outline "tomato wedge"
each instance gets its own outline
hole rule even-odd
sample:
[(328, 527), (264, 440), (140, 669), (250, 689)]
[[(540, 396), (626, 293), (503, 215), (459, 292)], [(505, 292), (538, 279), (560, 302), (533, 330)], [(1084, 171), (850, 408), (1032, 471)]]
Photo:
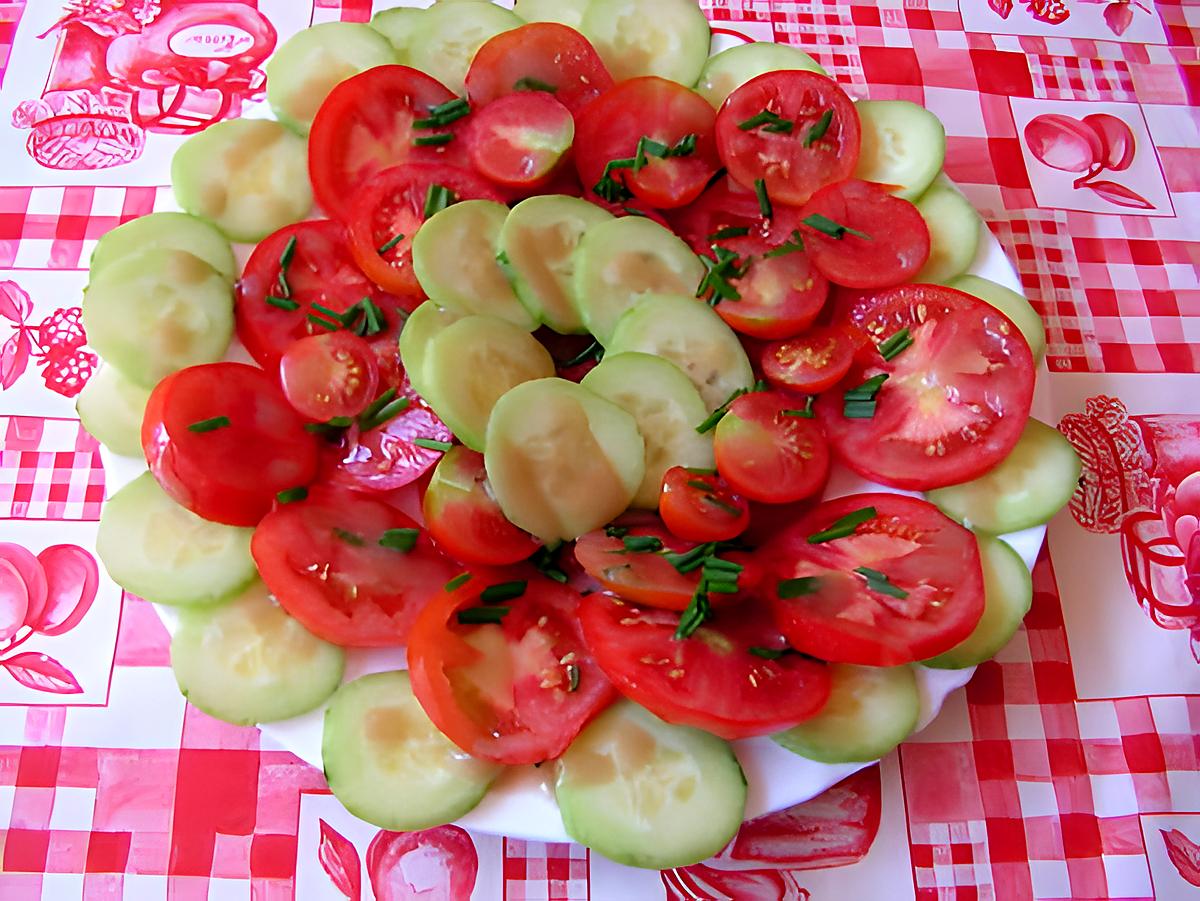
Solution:
[(659, 509), (664, 525), (675, 535), (688, 541), (707, 542), (732, 540), (746, 530), (750, 523), (750, 511), (748, 502), (732, 490), (726, 482), (717, 475), (697, 472), (684, 467), (672, 467), (664, 476)]
[(262, 520), (255, 532), (250, 547), (262, 578), (279, 603), (308, 629), (325, 640), (347, 647), (393, 647), (405, 645), (414, 620), (427, 602), (457, 570), (454, 563), (441, 555), (414, 521), (388, 504), (366, 495), (333, 486), (318, 486), (304, 501), (282, 505)]
[(848, 467), (868, 478), (899, 489), (919, 491), (970, 481), (995, 466), (1015, 447), (1031, 411), (1036, 368), (1027, 342), (1011, 320), (985, 302), (952, 288), (929, 285), (908, 285), (886, 291), (855, 305), (852, 324), (892, 356), (888, 361), (877, 353), (870, 359), (857, 361), (839, 389), (821, 396), (816, 407), (833, 447)]
[(856, 346), (847, 329), (841, 326), (816, 328), (801, 336), (773, 343), (764, 348), (760, 358), (763, 372), (768, 381), (777, 387), (807, 394), (819, 394), (833, 387), (845, 377), (853, 363)]
[(830, 467), (829, 446), (816, 419), (807, 417), (804, 406), (797, 407), (795, 399), (779, 392), (756, 392), (737, 398), (715, 430), (714, 445), (718, 469), (734, 490), (754, 501), (783, 504), (814, 497), (823, 489), (828, 479)]
[(803, 209), (805, 241), (814, 264), (829, 280), (848, 287), (877, 289), (895, 286), (911, 280), (924, 266), (930, 255), (930, 234), (923, 217), (914, 205), (893, 195), (878, 185), (858, 180), (846, 180), (817, 191)]
[(467, 140), (471, 162), (476, 170), (490, 180), (507, 188), (527, 193), (544, 186), (555, 177), (574, 140), (575, 126), (570, 110), (549, 93), (527, 91), (506, 96), (489, 104), (474, 114), (467, 129)]
[(579, 594), (569, 587), (523, 570), (478, 571), (462, 585), (448, 585), (426, 608), (413, 628), (407, 656), (414, 694), (437, 728), (470, 755), (511, 765), (534, 764), (559, 757), (587, 723), (617, 696), (585, 645), (578, 620)]
[(732, 179), (751, 190), (760, 178), (772, 203), (802, 205), (822, 186), (851, 177), (860, 152), (861, 132), (858, 115), (850, 98), (833, 80), (810, 71), (775, 71), (757, 77), (736, 90), (726, 101), (715, 122), (719, 154)]
[(729, 279), (729, 285), (740, 299), (730, 297), (720, 300), (715, 309), (724, 321), (738, 332), (758, 339), (773, 340), (795, 336), (809, 328), (818, 318), (828, 298), (829, 284), (825, 277), (814, 265), (813, 259), (796, 244), (779, 247), (760, 256), (753, 256), (754, 249), (762, 243), (756, 236), (725, 242), (735, 252), (740, 252), (736, 266), (746, 274)]
[(787, 649), (787, 644), (767, 609), (756, 602), (717, 612), (689, 638), (676, 639), (680, 617), (668, 611), (639, 607), (602, 595), (590, 595), (582, 601), (581, 619), (586, 639), (599, 664), (619, 691), (668, 722), (702, 729), (729, 740), (772, 734), (789, 728), (818, 713), (828, 699), (831, 688), (827, 665)]
[(895, 494), (877, 493), (840, 497), (816, 507), (759, 552), (773, 569), (774, 586), (768, 580), (763, 592), (770, 599), (778, 623), (792, 647), (825, 660), (874, 666), (894, 666), (926, 659), (954, 647), (971, 633), (982, 617), (984, 601), (982, 569), (975, 536), (924, 500)]
[(361, 338), (346, 330), (300, 338), (284, 353), (280, 366), (280, 376), (285, 396), (294, 409), (307, 418), (320, 422), (339, 417), (353, 417), (361, 413), (376, 396), (379, 379), (378, 363), (370, 346)]
[[(641, 547), (654, 548), (656, 540), (664, 551), (680, 555), (696, 548), (696, 543), (683, 540), (672, 534), (656, 516), (632, 514), (621, 519), (614, 526), (583, 535), (575, 544), (575, 556), (586, 572), (600, 583), (606, 591), (632, 602), (678, 611), (687, 609), (700, 583), (701, 572), (680, 573), (662, 553), (629, 549)], [(715, 600), (722, 601), (729, 596), (721, 596)]]
[(303, 419), (291, 408), (274, 378), (258, 367), (228, 362), (189, 367), (167, 377), (153, 390), (144, 414), (141, 438), (148, 465), (166, 492), (182, 505), (205, 519), (237, 526), (254, 526), (271, 510), (278, 492), (307, 485), (317, 474), (317, 440), (305, 431)]

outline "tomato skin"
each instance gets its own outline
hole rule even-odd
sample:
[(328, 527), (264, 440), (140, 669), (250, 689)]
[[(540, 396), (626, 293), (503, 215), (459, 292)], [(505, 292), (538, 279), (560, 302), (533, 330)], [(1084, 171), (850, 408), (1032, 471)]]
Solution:
[[(774, 579), (817, 578), (816, 590), (795, 599), (779, 598), (778, 584), (764, 586), (779, 625), (793, 648), (829, 661), (876, 666), (896, 666), (933, 657), (957, 645), (973, 631), (984, 611), (983, 579), (978, 546), (973, 534), (921, 499), (896, 494), (874, 493), (841, 497), (814, 508), (759, 552), (765, 560), (774, 562)], [(878, 515), (859, 525), (850, 537), (814, 544), (807, 539), (848, 515), (872, 507)], [(908, 594), (896, 599), (870, 589), (859, 567), (882, 573), (893, 587)]]
[(740, 253), (749, 266), (744, 276), (731, 280), (731, 285), (741, 296), (741, 301), (723, 300), (714, 308), (723, 320), (739, 333), (763, 340), (774, 340), (792, 337), (805, 331), (816, 321), (824, 306), (829, 293), (829, 283), (804, 250), (776, 256), (749, 257), (762, 242), (759, 238), (751, 237), (725, 243)]
[[(700, 582), (700, 571), (681, 575), (662, 555), (650, 553), (625, 553), (623, 538), (610, 536), (603, 528), (583, 536), (576, 541), (575, 556), (586, 572), (600, 583), (606, 591), (629, 601), (670, 610), (682, 611), (687, 608)], [(692, 549), (697, 543), (682, 540), (671, 533), (658, 518), (651, 515), (631, 514), (618, 520), (620, 528), (628, 528), (628, 537), (656, 537), (672, 552), (682, 553)], [(732, 596), (722, 595), (714, 602), (724, 602)]]
[(686, 540), (702, 543), (731, 540), (744, 532), (750, 523), (750, 511), (748, 502), (733, 491), (725, 481), (718, 476), (697, 474), (684, 467), (672, 467), (664, 476), (659, 512), (664, 524), (675, 535)]
[[(319, 637), (345, 647), (396, 647), (405, 645), (411, 626), (426, 603), (458, 570), (455, 564), (438, 552), (423, 529), (413, 549), (407, 552), (382, 547), (378, 540), (389, 530), (418, 528), (414, 521), (392, 506), (371, 496), (325, 484), (311, 490), (307, 500), (280, 506), (261, 522), (251, 541), (251, 550), (264, 582), (286, 611)], [(362, 544), (340, 538), (336, 529), (358, 537)]]
[(703, 729), (730, 741), (783, 731), (815, 715), (827, 702), (831, 686), (827, 667), (818, 661), (790, 653), (770, 661), (749, 652), (751, 647), (782, 651), (787, 645), (766, 609), (755, 602), (718, 612), (688, 639), (675, 639), (680, 617), (668, 611), (640, 607), (602, 595), (584, 597), (580, 615), (585, 636), (599, 664), (620, 692), (668, 722)]
[(767, 503), (789, 503), (815, 496), (823, 489), (829, 476), (830, 456), (828, 444), (816, 419), (787, 415), (786, 411), (794, 409), (795, 400), (778, 392), (755, 392), (736, 399), (717, 427), (714, 442), (718, 470), (734, 489), (751, 500)]
[[(141, 438), (149, 468), (166, 492), (187, 509), (208, 520), (243, 527), (255, 526), (272, 508), (278, 492), (307, 485), (317, 473), (317, 440), (305, 431), (303, 419), (289, 406), (275, 380), (262, 369), (241, 363), (216, 363), (186, 368), (167, 377), (153, 390), (144, 414)], [(222, 417), (228, 419), (228, 425), (195, 432), (194, 425)]]
[(489, 104), (473, 114), (466, 132), (470, 158), (476, 171), (507, 189), (529, 193), (545, 186), (558, 174), (574, 141), (574, 121), (569, 110), (550, 93), (526, 91), (505, 96)]
[(831, 326), (814, 329), (798, 337), (772, 343), (764, 348), (760, 358), (762, 370), (767, 380), (777, 387), (806, 394), (819, 394), (833, 387), (847, 375), (854, 361), (855, 345), (844, 326)]
[[(857, 164), (861, 140), (860, 122), (852, 101), (836, 83), (824, 76), (808, 71), (776, 71), (760, 75), (733, 92), (717, 114), (716, 133), (720, 156), (732, 179), (751, 190), (757, 179), (764, 179), (769, 197), (774, 203), (799, 206), (807, 202), (820, 187), (850, 177)], [(792, 134), (772, 133), (760, 128), (742, 130), (740, 125), (766, 110), (794, 123)], [(803, 139), (827, 110), (834, 113), (825, 135), (805, 148)]]
[(462, 446), (456, 446), (443, 457), (424, 496), (423, 507), (426, 526), (437, 544), (453, 557), (468, 564), (499, 566), (514, 564), (530, 557), (541, 546), (538, 541), (509, 522), (487, 489), (483, 455)]
[(375, 397), (379, 379), (378, 365), (370, 346), (362, 339), (346, 330), (298, 339), (284, 354), (280, 366), (280, 377), (284, 393), (291, 405), (303, 416), (314, 421), (323, 422), (333, 418), (358, 416)]
[[(437, 728), (468, 754), (513, 766), (539, 763), (559, 757), (585, 725), (616, 698), (616, 693), (586, 647), (578, 619), (579, 593), (524, 568), (504, 570), (475, 570), (470, 581), (450, 591), (444, 590), (425, 607), (412, 631), (408, 649), (408, 662), (414, 694)], [(519, 580), (528, 582), (523, 596), (502, 602), (509, 610), (498, 625), (464, 625), (457, 620), (460, 611), (481, 606), (480, 593), (485, 587)], [(500, 675), (476, 666), (483, 659), (496, 663), (499, 655), (506, 657), (499, 665)], [(578, 675), (577, 689), (570, 692), (571, 666)], [(511, 671), (512, 683), (499, 684)]]
[(827, 186), (816, 192), (801, 211), (804, 217), (820, 215), (840, 225), (859, 230), (870, 237), (864, 238), (848, 233), (838, 240), (805, 224), (801, 229), (815, 265), (829, 280), (851, 288), (875, 289), (891, 287), (911, 280), (928, 261), (931, 245), (929, 231), (924, 219), (914, 205), (874, 184), (858, 180), (848, 180)]

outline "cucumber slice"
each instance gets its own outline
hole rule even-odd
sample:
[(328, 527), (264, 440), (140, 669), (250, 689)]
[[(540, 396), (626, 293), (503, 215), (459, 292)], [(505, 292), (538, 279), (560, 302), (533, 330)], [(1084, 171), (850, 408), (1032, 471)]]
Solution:
[(436, 4), (425, 11), (425, 16), (418, 25), (410, 51), (411, 65), (431, 75), (456, 94), (464, 95), (466, 91), (464, 82), (471, 62), (480, 46), (496, 35), (526, 24), (512, 12), (487, 2), (468, 3)]
[(811, 760), (824, 763), (870, 762), (881, 758), (903, 742), (916, 728), (920, 712), (920, 696), (913, 670), (908, 666), (885, 668), (835, 664), (831, 666), (832, 687), (829, 702), (816, 716), (785, 732), (773, 736), (773, 740), (789, 751)]
[(341, 684), (345, 661), (345, 650), (313, 635), (275, 603), (265, 585), (258, 581), (237, 599), (214, 608), (185, 611), (171, 641), (171, 665), (182, 694), (194, 706), (216, 718), (239, 726), (290, 719), (320, 707)]
[(489, 419), (498, 400), (511, 389), (526, 382), (552, 377), (555, 372), (554, 362), (547, 349), (526, 331), (504, 320), (489, 316), (469, 316), (445, 328), (428, 346), (424, 362), (423, 377), (427, 384), (425, 399), (461, 442), (475, 451), (484, 451)]
[(666, 869), (694, 864), (719, 852), (741, 828), (747, 792), (746, 779), (729, 743), (698, 729), (667, 724), (631, 701), (620, 701), (601, 714), (585, 729), (556, 764), (555, 793), (567, 833), (578, 842), (621, 864), (651, 869)]
[(157, 248), (186, 251), (203, 260), (231, 283), (238, 278), (239, 268), (229, 241), (223, 234), (207, 221), (185, 213), (173, 212), (157, 212), (140, 217), (115, 228), (100, 239), (91, 257), (90, 270), (93, 277), (116, 260), (149, 249)]
[(499, 236), (501, 258), (518, 297), (534, 317), (555, 331), (563, 334), (582, 333), (587, 331), (574, 299), (575, 252), (584, 235), (591, 229), (614, 219), (605, 209), (578, 198), (562, 195), (543, 195), (524, 200), (511, 211)]
[(755, 381), (751, 364), (738, 337), (710, 306), (689, 296), (652, 294), (643, 298), (619, 320), (608, 348), (610, 354), (641, 352), (661, 357), (673, 363), (687, 375), (698, 390), (709, 413), (724, 404), (735, 391), (751, 387)]
[(368, 24), (389, 40), (394, 49), (397, 63), (408, 66), (419, 25), (424, 17), (424, 9), (402, 7), (384, 10), (375, 14)]
[(812, 71), (824, 75), (829, 74), (810, 55), (792, 46), (767, 42), (757, 42), (732, 47), (714, 55), (707, 60), (700, 75), (695, 89), (716, 108), (720, 108), (729, 95), (754, 78), (766, 73), (779, 70), (801, 70)]
[(581, 31), (592, 43), (617, 82), (640, 76), (657, 76), (690, 86), (696, 83), (710, 54), (711, 33), (708, 21), (695, 0), (590, 0), (584, 15)]
[(322, 752), (324, 771), (331, 791), (350, 813), (381, 828), (397, 831), (415, 831), (451, 822), (476, 807), (504, 767), (470, 757), (437, 730), (413, 695), (407, 671), (371, 674), (339, 688), (325, 713)]
[(257, 578), (257, 571), (249, 549), (253, 530), (209, 522), (180, 506), (166, 494), (148, 471), (124, 487), (106, 502), (102, 510), (97, 539), (97, 551), (111, 578), (126, 591), (156, 603), (188, 607), (211, 605), (239, 593)]
[(644, 478), (644, 443), (632, 415), (583, 387), (561, 379), (553, 378), (524, 383), (505, 394), (493, 408), (487, 431), (485, 466), (493, 493), (510, 522), (548, 543), (573, 539), (606, 524), (628, 508)]
[(574, 285), (574, 295), (579, 313), (588, 330), (606, 347), (611, 340), (618, 319), (643, 296), (650, 293), (693, 295), (706, 273), (699, 258), (685, 242), (668, 229), (646, 218), (625, 217), (595, 226), (583, 236), (576, 253)]
[(1031, 304), (1024, 296), (1004, 286), (978, 276), (968, 274), (949, 281), (948, 286), (965, 292), (985, 301), (1003, 313), (1018, 327), (1029, 343), (1037, 364), (1043, 360), (1046, 352), (1046, 334), (1044, 322)]
[(314, 202), (308, 174), (307, 142), (274, 121), (239, 119), (219, 123), (185, 141), (176, 152), (171, 165), (171, 180), (177, 202), (187, 212), (210, 222), (234, 242), (256, 243), (279, 229), (307, 216)]
[(1021, 557), (1012, 547), (1000, 539), (981, 535), (978, 540), (985, 583), (985, 607), (982, 619), (972, 634), (958, 646), (939, 656), (924, 662), (925, 666), (944, 669), (961, 669), (974, 666), (991, 659), (1011, 641), (1032, 604), (1033, 590), (1031, 573)]
[(218, 361), (226, 354), (234, 331), (233, 290), (224, 277), (197, 256), (179, 250), (153, 249), (112, 262), (93, 278), (83, 297), (83, 323), (91, 346), (126, 378), (150, 390), (164, 377), (187, 366)]
[(514, 13), (526, 22), (553, 22), (566, 25), (578, 31), (582, 30), (583, 19), (589, 0), (516, 0)]
[(503, 204), (484, 200), (470, 200), (454, 204), (439, 212), (422, 225), (412, 243), (413, 267), (419, 282), (428, 296), (442, 307), (459, 313), (497, 316), (530, 332), (537, 326), (534, 317), (518, 299), (497, 257), (498, 239), (510, 211)]
[(928, 189), (942, 169), (946, 151), (945, 129), (939, 118), (923, 106), (904, 100), (862, 101), (855, 103), (861, 125), (861, 152), (854, 175), (860, 179), (898, 187), (893, 193), (906, 200), (914, 201)]
[(129, 457), (142, 457), (143, 451), (140, 434), (144, 412), (151, 391), (128, 380), (115, 367), (106, 364), (94, 373), (77, 398), (76, 409), (84, 428), (113, 453)]
[(976, 530), (991, 534), (1008, 534), (1046, 523), (1065, 507), (1077, 489), (1082, 470), (1081, 461), (1069, 441), (1057, 430), (1031, 417), (1027, 422), (1019, 442), (1009, 456), (991, 470), (973, 481), (928, 492), (925, 496), (950, 517)]
[(388, 38), (365, 23), (329, 22), (315, 25), (299, 31), (278, 48), (267, 64), (267, 99), (276, 117), (299, 134), (306, 135), (320, 107), (331, 91), (341, 82), (368, 69), (397, 62), (396, 52)]
[(423, 397), (428, 393), (428, 383), (425, 377), (425, 363), (429, 347), (433, 339), (447, 328), (462, 319), (461, 315), (444, 309), (427, 300), (413, 312), (403, 326), (399, 340), (399, 347), (402, 363), (414, 389)]
[(976, 255), (984, 226), (982, 218), (966, 198), (950, 185), (942, 182), (936, 182), (915, 202), (929, 229), (931, 240), (931, 254), (926, 264), (912, 281), (919, 283), (944, 283), (965, 273), (971, 266)]
[(608, 356), (582, 380), (583, 386), (615, 404), (632, 415), (645, 442), (645, 475), (632, 506), (648, 509), (658, 509), (663, 478), (667, 470), (675, 466), (711, 469), (715, 467), (712, 436), (698, 434), (695, 427), (708, 416), (706, 405), (690, 379), (674, 364), (662, 358), (641, 353), (624, 353)]

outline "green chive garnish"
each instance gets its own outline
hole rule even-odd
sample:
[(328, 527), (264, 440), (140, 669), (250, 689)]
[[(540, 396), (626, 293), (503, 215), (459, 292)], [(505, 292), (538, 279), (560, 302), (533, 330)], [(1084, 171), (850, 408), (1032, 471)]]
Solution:
[(332, 322), (316, 314), (311, 313), (306, 316), (308, 321), (328, 331), (336, 331), (340, 329), (341, 325), (340, 321), (336, 322)]
[(464, 572), (451, 580), (445, 584), (444, 589), (447, 592), (453, 592), (464, 585), (471, 580), (472, 574), (468, 572)]
[(624, 550), (620, 553), (655, 553), (663, 549), (664, 545), (661, 539), (655, 536), (627, 536), (622, 539)]
[(841, 241), (847, 233), (866, 240), (871, 240), (870, 235), (856, 229), (842, 225), (820, 214), (811, 214), (802, 220), (803, 224), (827, 236)]
[(288, 240), (280, 256), (279, 263), (279, 272), (277, 278), (277, 285), (281, 294), (285, 298), (291, 298), (291, 289), (287, 277), (287, 272), (294, 258), (298, 243), (296, 235), (291, 235)]
[(799, 409), (785, 409), (782, 414), (787, 417), (811, 419), (815, 417), (815, 396), (809, 395), (806, 400), (806, 407)]
[(558, 90), (557, 86), (545, 82), (533, 77), (523, 77), (514, 83), (513, 90), (518, 92), (525, 91), (537, 91), (555, 94)]
[(713, 244), (712, 249), (716, 260), (703, 256), (699, 257), (707, 272), (699, 286), (695, 296), (701, 298), (711, 293), (710, 304), (714, 306), (722, 300), (741, 301), (742, 295), (729, 281), (742, 278), (748, 273), (751, 263), (748, 259), (744, 264), (737, 254), (726, 248)]
[(453, 443), (423, 438), (418, 438), (413, 440), (413, 444), (419, 447), (430, 450), (439, 451), (444, 453), (450, 451), (453, 447)]
[(794, 230), (790, 240), (767, 252), (764, 256), (768, 258), (774, 258), (805, 250), (805, 246), (803, 238), (799, 230)]
[(722, 571), (734, 573), (740, 573), (744, 571), (744, 566), (735, 562), (722, 559), (718, 557), (711, 557), (705, 562), (704, 567), (706, 571)]
[(566, 668), (568, 683), (567, 691), (571, 693), (576, 692), (580, 684), (581, 672), (579, 666), (575, 664), (568, 664)]
[(752, 647), (748, 649), (750, 654), (765, 660), (777, 660), (783, 657), (789, 653), (789, 649), (774, 649), (762, 647)]
[(604, 348), (599, 341), (594, 340), (587, 348), (572, 358), (560, 364), (558, 364), (560, 368), (568, 369), (592, 360), (596, 360), (598, 362), (603, 359), (604, 353)]
[(300, 303), (290, 299), (269, 295), (266, 298), (266, 303), (276, 308), (286, 311), (294, 311), (300, 308)]
[(702, 423), (697, 427), (696, 431), (701, 434), (705, 434), (715, 428), (728, 412), (730, 407), (738, 398), (747, 394), (766, 390), (766, 383), (760, 380), (751, 389), (738, 389)]
[(432, 129), (446, 126), (470, 114), (471, 108), (467, 100), (460, 98), (455, 99), (431, 108), (429, 117), (416, 120), (412, 123), (415, 129)]
[(231, 426), (231, 419), (227, 416), (219, 416), (213, 418), (196, 422), (188, 426), (188, 431), (195, 433), (207, 433)]
[(866, 419), (874, 417), (877, 407), (877, 396), (883, 385), (889, 378), (889, 374), (880, 374), (845, 392), (843, 400), (843, 415), (850, 419)]
[(762, 216), (767, 219), (773, 218), (773, 206), (769, 197), (766, 184), (765, 179), (760, 178), (755, 180), (755, 188)]
[(850, 513), (836, 521), (827, 529), (808, 536), (807, 541), (811, 544), (818, 544), (851, 536), (855, 533), (858, 526), (871, 520), (878, 515), (875, 507), (866, 507)]
[(865, 577), (867, 581), (867, 586), (870, 590), (899, 599), (904, 599), (909, 596), (908, 592), (890, 583), (888, 576), (880, 571), (864, 567), (857, 567), (854, 572)]
[(462, 625), (502, 624), (503, 620), (512, 609), (508, 607), (493, 606), (489, 607), (477, 607), (459, 611), (457, 615), (457, 622)]
[(730, 515), (735, 517), (739, 517), (743, 514), (739, 508), (709, 493), (702, 496), (704, 501)]
[(804, 577), (795, 579), (781, 580), (777, 586), (777, 597), (785, 600), (797, 598), (815, 593), (820, 588), (820, 579), (816, 577)]
[(750, 131), (762, 127), (764, 131), (780, 134), (791, 134), (794, 128), (794, 122), (786, 119), (771, 111), (764, 109), (763, 111), (751, 118), (742, 122), (737, 126), (744, 131)]
[(423, 210), (424, 218), (428, 219), (456, 202), (457, 198), (453, 191), (446, 187), (438, 184), (432, 184), (428, 189)]
[(398, 233), (377, 249), (377, 253), (380, 255), (384, 255), (394, 248), (405, 239), (406, 235), (403, 233)]
[(878, 346), (878, 350), (885, 360), (891, 360), (913, 345), (914, 341), (909, 328), (906, 327), (893, 334)]
[(409, 408), (411, 401), (406, 397), (401, 397), (384, 406), (370, 418), (360, 418), (360, 428), (365, 432), (374, 430), (384, 425)]
[(832, 122), (833, 116), (833, 110), (829, 109), (824, 112), (817, 122), (809, 128), (804, 138), (803, 143), (804, 148), (811, 147), (814, 143), (822, 138), (827, 132)]
[(527, 581), (511, 581), (490, 586), (481, 592), (480, 599), (484, 604), (496, 604), (522, 597), (525, 593), (528, 585)]
[(401, 528), (385, 531), (377, 543), (382, 547), (407, 553), (414, 548), (420, 536), (419, 528)]
[(357, 534), (341, 528), (336, 527), (331, 531), (337, 538), (350, 545), (359, 547), (365, 546), (366, 542), (364, 538)]
[(296, 487), (289, 489), (283, 490), (277, 493), (277, 499), (280, 504), (288, 504), (305, 500), (309, 493), (307, 488), (303, 487)]
[(680, 622), (674, 635), (674, 639), (681, 640), (689, 638), (711, 617), (712, 611), (707, 593), (702, 582), (701, 586), (697, 588), (688, 606), (680, 618)]
[(883, 386), (889, 378), (889, 374), (879, 374), (857, 386), (846, 391), (844, 397), (849, 400), (874, 400)]
[(629, 534), (630, 529), (626, 527), (610, 525), (605, 528), (605, 533), (607, 537), (614, 538), (623, 538)]
[(751, 233), (749, 227), (727, 227), (719, 230), (708, 237), (708, 242), (717, 241), (747, 236)]
[(454, 134), (447, 132), (421, 136), (413, 139), (413, 145), (418, 147), (425, 146), (438, 146), (447, 144), (454, 140)]
[(872, 419), (876, 414), (878, 406), (877, 401), (857, 401), (853, 400), (844, 402), (843, 413), (844, 418), (849, 419)]

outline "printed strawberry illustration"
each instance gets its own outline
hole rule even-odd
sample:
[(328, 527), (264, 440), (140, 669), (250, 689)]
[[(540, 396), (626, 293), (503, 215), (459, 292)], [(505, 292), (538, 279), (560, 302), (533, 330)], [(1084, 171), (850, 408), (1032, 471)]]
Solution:
[(24, 374), (32, 361), (41, 368), (45, 387), (67, 398), (77, 397), (99, 364), (97, 355), (84, 349), (87, 339), (82, 323), (82, 311), (80, 307), (59, 308), (35, 326), (28, 321), (33, 311), (33, 303), (26, 292), (13, 281), (0, 282), (0, 319), (8, 320), (12, 326), (12, 333), (0, 347), (0, 390), (10, 389)]
[(37, 342), (43, 354), (48, 357), (71, 355), (86, 343), (86, 336), (82, 323), (82, 308), (75, 307), (66, 309), (59, 309), (45, 319), (39, 324), (37, 332)]
[(68, 355), (50, 357), (50, 361), (41, 374), (47, 388), (68, 398), (74, 398), (81, 392), (100, 362), (96, 354), (81, 350), (77, 350)]
[(1026, 4), (1029, 11), (1034, 19), (1053, 25), (1061, 24), (1071, 16), (1064, 0), (1032, 0)]

